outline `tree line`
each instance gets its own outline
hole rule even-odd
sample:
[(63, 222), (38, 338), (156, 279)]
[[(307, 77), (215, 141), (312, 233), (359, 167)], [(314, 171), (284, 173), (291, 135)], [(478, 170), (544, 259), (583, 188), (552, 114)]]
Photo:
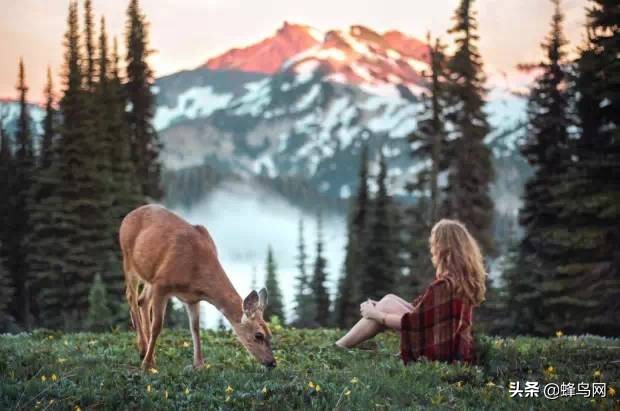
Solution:
[(1, 129), (0, 164), (1, 183), (0, 242), (0, 317), (3, 330), (29, 329), (39, 326), (69, 330), (106, 327), (127, 322), (124, 306), (124, 284), (117, 230), (122, 219), (131, 209), (152, 199), (161, 199), (159, 154), (160, 144), (152, 124), (154, 98), (150, 89), (153, 75), (146, 60), (150, 52), (148, 48), (148, 26), (137, 0), (131, 0), (128, 5), (125, 38), (127, 52), (122, 66), (115, 37), (110, 47), (103, 16), (96, 31), (91, 1), (84, 0), (83, 28), (80, 27), (77, 1), (70, 1), (64, 40), (64, 62), (62, 68), (62, 94), (56, 99), (49, 68), (45, 92), (46, 104), (41, 136), (36, 136), (26, 103), (27, 89), (24, 63), (20, 59), (18, 81), (19, 115), (14, 136)]

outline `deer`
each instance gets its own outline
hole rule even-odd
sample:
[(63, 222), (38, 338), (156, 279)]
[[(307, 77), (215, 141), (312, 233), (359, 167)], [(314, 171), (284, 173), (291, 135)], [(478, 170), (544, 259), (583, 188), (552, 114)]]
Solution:
[(136, 332), (137, 345), (143, 370), (148, 370), (155, 367), (155, 345), (162, 328), (167, 305), (170, 298), (176, 297), (186, 306), (193, 345), (193, 367), (200, 368), (204, 366), (200, 340), (200, 317), (199, 302), (204, 300), (215, 306), (229, 322), (239, 342), (258, 362), (269, 368), (275, 367), (276, 363), (271, 346), (271, 331), (263, 319), (263, 313), (268, 301), (268, 293), (264, 288), (257, 292), (253, 290), (242, 300), (219, 262), (216, 246), (207, 229), (201, 225), (193, 225), (161, 205), (143, 205), (127, 214), (120, 225), (119, 240), (122, 253), (126, 292), (131, 321)]

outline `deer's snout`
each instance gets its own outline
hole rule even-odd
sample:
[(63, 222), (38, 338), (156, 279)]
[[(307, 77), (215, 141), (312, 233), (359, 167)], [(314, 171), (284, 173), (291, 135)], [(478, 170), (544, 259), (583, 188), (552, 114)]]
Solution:
[(270, 369), (275, 368), (277, 364), (275, 359), (274, 359), (269, 362), (264, 363), (263, 365), (268, 368)]

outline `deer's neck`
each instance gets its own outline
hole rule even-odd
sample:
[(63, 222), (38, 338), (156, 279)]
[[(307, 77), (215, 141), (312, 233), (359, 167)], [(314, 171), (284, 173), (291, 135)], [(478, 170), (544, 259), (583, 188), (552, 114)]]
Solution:
[(236, 327), (241, 321), (243, 313), (242, 303), (242, 299), (230, 282), (226, 276), (224, 276), (216, 288), (211, 284), (210, 291), (207, 300), (211, 303), (223, 314), (233, 327)]

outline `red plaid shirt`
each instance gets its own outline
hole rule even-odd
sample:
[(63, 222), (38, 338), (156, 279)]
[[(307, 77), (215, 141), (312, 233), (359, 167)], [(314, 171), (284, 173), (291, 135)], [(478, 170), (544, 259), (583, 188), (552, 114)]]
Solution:
[(471, 329), (473, 306), (463, 299), (456, 295), (452, 281), (444, 276), (432, 283), (423, 294), (413, 302), (414, 310), (404, 315), (401, 320), (401, 358), (405, 364), (424, 356), (429, 360), (437, 360), (449, 362), (460, 361), (469, 362), (473, 359), (474, 351)]

